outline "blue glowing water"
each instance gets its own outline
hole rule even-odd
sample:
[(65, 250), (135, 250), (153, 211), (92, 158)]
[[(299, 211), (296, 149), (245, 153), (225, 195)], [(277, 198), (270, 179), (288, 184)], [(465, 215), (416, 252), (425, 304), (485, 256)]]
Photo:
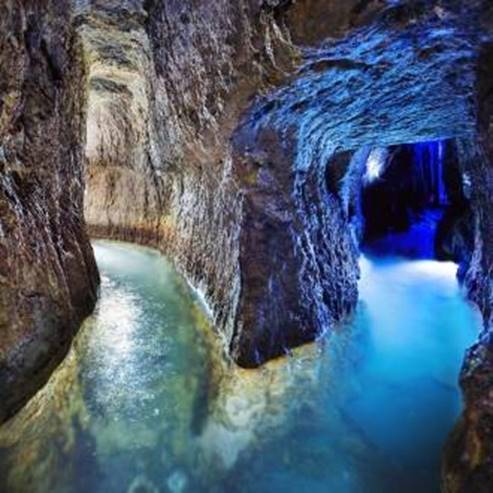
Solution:
[[(406, 230), (390, 231), (378, 237), (372, 237), (366, 241), (365, 249), (373, 255), (393, 255), (416, 259), (432, 259), (436, 257), (436, 246), (437, 226), (442, 219), (449, 204), (449, 199), (446, 188), (444, 176), (445, 155), (446, 141), (439, 141), (416, 143), (409, 146), (413, 154), (413, 167), (408, 172), (410, 176), (404, 178), (409, 188), (406, 192), (413, 192), (415, 197), (420, 198), (419, 207), (414, 204), (407, 204), (406, 214), (409, 218), (410, 227)], [(366, 164), (365, 182), (370, 183), (388, 179), (382, 173), (387, 155), (379, 149), (375, 149), (370, 155)], [(375, 214), (382, 214), (385, 219), (386, 212), (377, 207), (371, 212)], [(395, 162), (390, 166), (399, 166), (400, 162)], [(400, 179), (393, 177), (395, 183)]]
[(200, 316), (198, 302), (162, 256), (149, 250), (115, 243), (97, 242), (94, 246), (103, 281), (98, 309), (81, 331), (70, 354), (46, 386), (16, 418), (0, 429), (0, 490), (10, 492), (77, 492), (268, 493), (309, 491), (316, 493), (438, 493), (440, 449), (462, 407), (456, 381), (465, 348), (473, 342), (476, 334), (476, 316), (458, 292), (454, 264), (425, 261), (362, 258), (361, 302), (354, 322), (316, 344), (296, 350), (292, 357), (273, 362), (259, 370), (247, 371), (225, 365)]
[(365, 251), (376, 256), (384, 256), (391, 255), (404, 257), (412, 259), (434, 259), (436, 256), (436, 245), (437, 225), (444, 213), (444, 209), (427, 209), (419, 213), (415, 214), (408, 230), (399, 232), (392, 232), (378, 238), (370, 240), (364, 245)]

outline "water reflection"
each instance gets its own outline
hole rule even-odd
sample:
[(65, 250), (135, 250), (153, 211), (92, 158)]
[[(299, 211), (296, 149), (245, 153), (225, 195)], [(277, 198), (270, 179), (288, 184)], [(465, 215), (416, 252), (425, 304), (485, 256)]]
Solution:
[(362, 259), (361, 303), (354, 322), (316, 344), (297, 349), (291, 358), (279, 359), (254, 372), (239, 369), (226, 363), (197, 300), (161, 255), (145, 249), (107, 242), (96, 242), (95, 249), (102, 276), (101, 298), (96, 313), (88, 320), (75, 341), (70, 354), (45, 387), (20, 414), (0, 429), (0, 491), (13, 492), (215, 492), (300, 492), (369, 493), (438, 491), (439, 449), (460, 408), (460, 396), (455, 382), (464, 350), (472, 341), (476, 332), (474, 315), (459, 295), (453, 265), (430, 262), (408, 262), (397, 259)]

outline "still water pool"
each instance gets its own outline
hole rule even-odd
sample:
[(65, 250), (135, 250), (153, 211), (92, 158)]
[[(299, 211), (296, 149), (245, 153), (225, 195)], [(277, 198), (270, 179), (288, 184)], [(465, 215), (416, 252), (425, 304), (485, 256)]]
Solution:
[(316, 344), (296, 350), (292, 356), (271, 363), (259, 370), (245, 371), (226, 364), (198, 300), (165, 259), (153, 250), (112, 242), (93, 243), (102, 278), (101, 296), (95, 314), (84, 324), (68, 356), (41, 392), (12, 420), (0, 429), (0, 492), (51, 493), (239, 492), (412, 493), (439, 492), (440, 450), (462, 407), (456, 382), (465, 349), (473, 342), (479, 325), (475, 314), (459, 294), (454, 264), (362, 257), (361, 302), (354, 321)]

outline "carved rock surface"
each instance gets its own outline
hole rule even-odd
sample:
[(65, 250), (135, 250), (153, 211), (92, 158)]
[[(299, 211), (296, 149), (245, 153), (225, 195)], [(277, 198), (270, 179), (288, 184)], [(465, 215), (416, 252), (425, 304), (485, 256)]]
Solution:
[(94, 2), (80, 15), (80, 29), (91, 64), (88, 124), (88, 184), (86, 215), (92, 234), (128, 239), (154, 245), (168, 253), (194, 285), (203, 289), (230, 354), (243, 366), (255, 366), (323, 333), (352, 310), (357, 300), (357, 249), (347, 226), (350, 205), (337, 184), (325, 185), (331, 162), (341, 160), (342, 178), (356, 150), (440, 138), (474, 139), (476, 124), (474, 87), (477, 49), (482, 42), (484, 3), (474, 2), (466, 9), (456, 2), (349, 2), (337, 7), (336, 2), (243, 2), (177, 2)]
[(84, 317), (90, 313), (95, 302), (98, 277), (92, 251), (85, 230), (82, 201), (83, 195), (84, 75), (80, 49), (71, 30), (69, 1), (30, 1), (6, 0), (0, 4), (0, 338), (0, 423), (9, 417), (47, 380), (51, 372), (65, 354), (72, 338)]
[[(488, 492), (493, 484), (493, 285), (493, 217), (491, 213), (492, 201), (493, 177), (493, 45), (491, 40), (482, 47), (479, 56), (476, 98), (479, 118), (478, 135), (474, 143), (462, 143), (463, 162), (470, 185), (470, 191), (475, 217), (475, 249), (464, 281), (469, 297), (478, 307), (484, 319), (484, 327), (478, 342), (467, 352), (460, 377), (460, 381), (464, 397), (465, 409), (460, 420), (446, 445), (443, 472), (445, 491), (453, 493)], [(493, 26), (493, 7), (490, 6), (489, 15), (484, 18)]]
[[(328, 10), (323, 8), (326, 2), (299, 2), (244, 0), (237, 2), (223, 0), (216, 2), (90, 2), (81, 8), (78, 24), (90, 64), (89, 72), (90, 88), (88, 118), (88, 183), (85, 211), (91, 234), (126, 239), (156, 246), (167, 253), (195, 286), (203, 290), (213, 312), (216, 325), (235, 361), (245, 366), (255, 366), (317, 336), (355, 305), (357, 271), (353, 246), (346, 233), (339, 249), (349, 261), (334, 277), (348, 276), (337, 289), (347, 290), (347, 300), (333, 292), (332, 312), (299, 297), (298, 282), (299, 268), (285, 259), (284, 255), (302, 258), (278, 239), (270, 245), (256, 235), (252, 208), (267, 206), (276, 217), (270, 224), (275, 229), (285, 230), (291, 207), (282, 196), (263, 198), (251, 190), (256, 173), (245, 171), (242, 153), (237, 151), (231, 140), (242, 114), (251, 104), (253, 96), (271, 91), (294, 74), (306, 55), (292, 39), (312, 41), (316, 38), (310, 23), (323, 11), (324, 31), (316, 34), (318, 38), (343, 36), (347, 26), (360, 23), (383, 8), (385, 3), (375, 2), (367, 9), (350, 2), (342, 10), (332, 1)], [(283, 272), (282, 286), (269, 276), (276, 268)], [(252, 249), (248, 239), (260, 242)], [(332, 21), (336, 10), (341, 23)], [(258, 204), (249, 201), (255, 194)]]

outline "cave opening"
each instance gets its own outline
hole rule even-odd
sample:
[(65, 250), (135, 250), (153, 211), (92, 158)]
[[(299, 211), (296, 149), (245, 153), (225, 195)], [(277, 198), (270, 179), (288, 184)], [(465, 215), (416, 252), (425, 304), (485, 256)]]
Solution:
[(466, 195), (467, 175), (462, 173), (454, 139), (437, 140), (373, 149), (367, 158), (362, 184), (361, 200), (362, 232), (361, 248), (363, 252), (378, 256), (394, 255), (412, 259), (430, 259), (454, 262), (460, 264), (467, 260), (467, 252), (472, 251), (472, 224), (469, 200)]
[[(355, 395), (346, 412), (359, 424), (378, 449), (386, 451), (406, 471), (415, 471), (403, 477), (400, 487), (407, 491), (437, 491), (440, 483), (440, 460), (446, 438), (463, 408), (457, 382), (465, 350), (474, 343), (480, 323), (463, 297), (462, 282), (474, 248), (474, 213), (471, 201), (468, 167), (460, 151), (460, 142), (455, 139), (436, 139), (363, 149), (352, 155), (350, 167), (340, 182), (339, 196), (348, 201), (348, 216), (358, 239), (360, 276), (358, 284), (358, 306), (350, 325), (355, 334), (366, 339), (362, 351), (365, 355), (353, 376), (362, 388), (371, 388), (371, 396)], [(328, 172), (333, 184), (339, 162), (333, 159), (334, 170)], [(350, 190), (354, 185), (357, 197), (352, 199)], [(347, 156), (342, 155), (340, 162), (348, 161)]]

